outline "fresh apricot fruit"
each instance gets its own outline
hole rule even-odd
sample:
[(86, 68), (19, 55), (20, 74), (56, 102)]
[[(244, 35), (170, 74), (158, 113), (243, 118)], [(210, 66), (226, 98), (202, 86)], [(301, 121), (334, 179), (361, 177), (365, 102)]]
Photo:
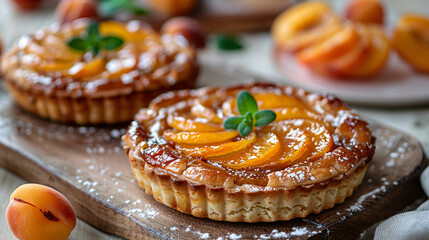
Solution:
[(319, 41), (325, 37), (330, 35), (337, 31), (337, 26), (341, 25), (341, 20), (330, 7), (328, 4), (320, 1), (308, 1), (294, 6), (280, 14), (275, 20), (272, 27), (272, 35), (276, 44), (282, 50), (290, 52), (295, 52), (305, 48)]
[(94, 0), (61, 0), (57, 7), (56, 11), (56, 15), (60, 22), (63, 23), (70, 22), (80, 18), (87, 18), (98, 19), (99, 17), (97, 10), (98, 6), (98, 1)]
[(29, 11), (34, 10), (40, 7), (42, 3), (42, 0), (13, 0), (13, 1), (18, 8), (25, 11)]
[(393, 46), (401, 58), (410, 64), (415, 68), (421, 71), (425, 72), (429, 72), (429, 18), (425, 16), (421, 15), (413, 14), (407, 14), (402, 17), (397, 23), (395, 27), (393, 41)]
[(197, 48), (204, 48), (206, 40), (206, 32), (203, 26), (197, 21), (191, 18), (187, 17), (176, 17), (169, 20), (162, 25), (161, 32), (164, 34), (181, 35), (186, 38), (191, 45)]
[(378, 24), (383, 25), (384, 13), (383, 6), (381, 2), (377, 0), (353, 0), (347, 5), (346, 10), (346, 18), (353, 22), (363, 23), (368, 24)]
[(21, 240), (57, 239), (59, 240), (63, 239), (66, 240), (76, 225), (76, 218), (73, 207), (64, 195), (53, 189), (39, 184), (24, 184), (19, 187), (12, 193), (9, 204), (6, 211), (6, 219), (11, 230), (16, 237)]
[(174, 16), (185, 15), (189, 13), (195, 8), (197, 1), (195, 0), (149, 0), (145, 2), (147, 3), (150, 10), (156, 13), (163, 15), (170, 16)]

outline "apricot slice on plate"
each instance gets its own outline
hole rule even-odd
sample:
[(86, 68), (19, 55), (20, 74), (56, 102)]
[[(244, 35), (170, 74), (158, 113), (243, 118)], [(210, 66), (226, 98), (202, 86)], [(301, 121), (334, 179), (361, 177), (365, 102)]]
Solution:
[(356, 22), (370, 24), (378, 24), (383, 25), (384, 12), (383, 7), (381, 2), (377, 0), (354, 0), (349, 3), (346, 9), (346, 18), (353, 22)]
[(325, 36), (331, 34), (335, 29), (334, 25), (339, 25), (341, 21), (339, 17), (334, 13), (328, 4), (320, 1), (309, 1), (297, 5), (287, 10), (276, 18), (273, 24), (272, 33), (274, 40), (281, 49), (290, 52), (298, 51), (318, 41)]
[(172, 141), (176, 143), (201, 144), (221, 142), (226, 141), (235, 137), (239, 134), (236, 130), (232, 131), (228, 131), (206, 132), (179, 132), (175, 130), (166, 130), (163, 135), (167, 140)]
[(363, 25), (358, 24), (354, 24), (354, 26), (359, 35), (359, 42), (348, 51), (347, 51), (341, 56), (331, 61), (320, 63), (322, 69), (323, 67), (322, 73), (325, 73), (330, 76), (337, 77), (348, 77), (348, 73), (365, 62), (366, 59), (370, 52), (371, 46), (371, 34), (367, 27)]
[(419, 15), (413, 14), (409, 14), (403, 16), (397, 23), (394, 31), (393, 46), (398, 53), (401, 57), (403, 59), (409, 63), (417, 69), (425, 72), (429, 72), (429, 63), (428, 59), (429, 53), (429, 18)]
[(279, 138), (273, 133), (258, 133), (256, 141), (246, 148), (239, 151), (234, 152), (234, 153), (217, 157), (208, 158), (208, 160), (219, 163), (230, 168), (237, 169), (248, 167), (252, 167), (257, 166), (263, 164), (268, 161), (280, 150), (281, 144)]
[(175, 148), (186, 154), (191, 156), (210, 157), (219, 156), (232, 153), (240, 150), (247, 147), (254, 142), (256, 138), (256, 134), (253, 132), (244, 138), (238, 141), (228, 142), (220, 144), (216, 144), (206, 145), (200, 146), (203, 144), (177, 144)]
[(352, 77), (365, 77), (373, 75), (382, 70), (386, 63), (390, 52), (390, 42), (386, 35), (381, 27), (375, 26), (367, 26), (368, 30), (371, 36), (370, 41), (370, 47), (368, 55), (365, 58), (362, 64), (361, 64), (348, 72), (348, 75)]
[(169, 126), (174, 128), (180, 131), (197, 132), (207, 132), (222, 131), (224, 128), (218, 125), (213, 124), (208, 122), (204, 122), (193, 119), (183, 117), (179, 116), (173, 116), (171, 115), (167, 118), (167, 122)]
[(351, 24), (347, 24), (339, 31), (330, 37), (305, 49), (297, 54), (297, 58), (299, 62), (310, 65), (316, 63), (320, 63), (333, 60), (343, 55), (359, 43), (360, 38), (355, 28)]
[(76, 225), (76, 217), (73, 208), (68, 200), (59, 192), (51, 188), (37, 184), (24, 184), (19, 187), (12, 193), (9, 204), (6, 211), (6, 218), (10, 228), (16, 237), (21, 240), (42, 239), (62, 239), (66, 240)]

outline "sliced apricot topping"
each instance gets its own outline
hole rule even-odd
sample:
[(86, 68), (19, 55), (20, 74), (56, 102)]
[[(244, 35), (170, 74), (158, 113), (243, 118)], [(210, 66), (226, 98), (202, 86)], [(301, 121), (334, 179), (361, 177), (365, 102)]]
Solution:
[(213, 143), (222, 142), (231, 139), (235, 137), (239, 134), (236, 130), (232, 131), (228, 131), (206, 132), (179, 132), (175, 130), (166, 130), (163, 135), (166, 139), (173, 142), (178, 143), (200, 144)]
[(197, 100), (191, 109), (191, 113), (195, 116), (207, 119), (212, 122), (217, 123), (223, 123), (223, 120), (217, 116), (217, 115), (214, 110), (206, 106), (199, 100)]
[(255, 142), (246, 148), (235, 152), (234, 153), (217, 157), (208, 158), (209, 161), (216, 162), (221, 164), (230, 168), (237, 169), (248, 167), (252, 167), (257, 166), (263, 164), (271, 159), (281, 148), (281, 144), (279, 138), (273, 133), (258, 133), (258, 135)]
[(208, 132), (221, 131), (224, 129), (222, 126), (213, 124), (208, 122), (204, 122), (193, 119), (183, 117), (179, 116), (171, 116), (171, 115), (167, 118), (167, 122), (169, 126), (174, 128), (180, 131), (195, 132)]
[(83, 63), (81, 62), (77, 63), (69, 70), (69, 74), (74, 77), (86, 77), (94, 75), (103, 72), (105, 63), (104, 59), (98, 57), (88, 62)]
[(203, 144), (177, 144), (175, 148), (186, 154), (192, 156), (209, 157), (222, 156), (220, 155), (230, 154), (236, 151), (238, 151), (247, 147), (254, 142), (256, 138), (256, 134), (253, 132), (239, 141), (228, 142), (220, 144), (216, 144), (206, 145), (200, 146)]
[(45, 61), (40, 61), (40, 63), (36, 65), (36, 68), (42, 71), (48, 72), (63, 71), (68, 69), (73, 66), (73, 62), (63, 62), (55, 61), (57, 62)]
[(318, 117), (317, 116), (316, 114), (308, 110), (300, 108), (292, 107), (294, 108), (280, 108), (272, 110), (276, 113), (276, 122), (285, 120), (296, 119), (307, 119), (314, 120)]

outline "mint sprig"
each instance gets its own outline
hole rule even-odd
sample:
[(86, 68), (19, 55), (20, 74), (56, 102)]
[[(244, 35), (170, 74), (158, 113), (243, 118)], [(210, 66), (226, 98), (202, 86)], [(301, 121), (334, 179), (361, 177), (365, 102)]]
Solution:
[(114, 50), (122, 46), (124, 41), (121, 37), (111, 35), (107, 36), (101, 36), (99, 29), (99, 27), (97, 23), (93, 21), (88, 26), (85, 32), (81, 36), (73, 37), (67, 41), (67, 46), (72, 49), (83, 52), (87, 52), (91, 51), (94, 55), (98, 55), (101, 50)]
[(269, 110), (262, 110), (258, 111), (257, 103), (253, 96), (247, 91), (241, 91), (237, 97), (237, 108), (241, 116), (236, 116), (228, 118), (223, 122), (224, 129), (237, 129), (240, 135), (244, 137), (248, 135), (252, 131), (254, 126), (258, 127), (262, 127), (268, 125), (276, 119), (276, 115), (273, 111)]

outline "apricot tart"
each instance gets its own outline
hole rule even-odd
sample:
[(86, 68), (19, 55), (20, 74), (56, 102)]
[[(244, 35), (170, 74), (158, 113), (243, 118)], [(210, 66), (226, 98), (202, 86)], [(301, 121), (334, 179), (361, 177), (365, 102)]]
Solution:
[[(179, 211), (199, 217), (222, 221), (241, 222), (269, 222), (307, 216), (312, 213), (318, 213), (343, 201), (360, 185), (375, 149), (375, 140), (370, 131), (367, 123), (362, 120), (341, 101), (333, 96), (312, 94), (300, 89), (264, 83), (257, 83), (226, 88), (210, 87), (197, 90), (185, 90), (166, 93), (153, 100), (148, 107), (139, 111), (123, 138), (125, 150), (131, 164), (133, 172), (140, 186), (158, 201)], [(238, 130), (226, 130), (222, 124), (226, 118), (239, 114), (235, 103), (237, 94), (244, 90), (250, 92), (256, 100), (259, 110), (270, 109), (278, 115), (274, 121), (263, 127), (255, 127), (244, 137)]]
[[(42, 117), (61, 122), (73, 122), (79, 124), (111, 124), (120, 122), (131, 121), (135, 113), (142, 107), (146, 107), (153, 98), (166, 91), (194, 87), (198, 70), (195, 49), (189, 46), (187, 41), (183, 38), (166, 34), (161, 36), (149, 27), (136, 21), (132, 21), (124, 24), (110, 21), (100, 23), (97, 29), (91, 31), (97, 33), (96, 41), (102, 36), (109, 40), (121, 39), (123, 44), (119, 48), (112, 50), (112, 45), (115, 41), (103, 42), (92, 47), (93, 52), (85, 51), (79, 52), (69, 47), (70, 39), (76, 36), (85, 35), (90, 21), (81, 19), (65, 25), (55, 25), (39, 31), (32, 35), (21, 37), (4, 57), (2, 63), (2, 69), (8, 89), (21, 107)], [(81, 40), (74, 43), (84, 50), (89, 48), (88, 42)]]

